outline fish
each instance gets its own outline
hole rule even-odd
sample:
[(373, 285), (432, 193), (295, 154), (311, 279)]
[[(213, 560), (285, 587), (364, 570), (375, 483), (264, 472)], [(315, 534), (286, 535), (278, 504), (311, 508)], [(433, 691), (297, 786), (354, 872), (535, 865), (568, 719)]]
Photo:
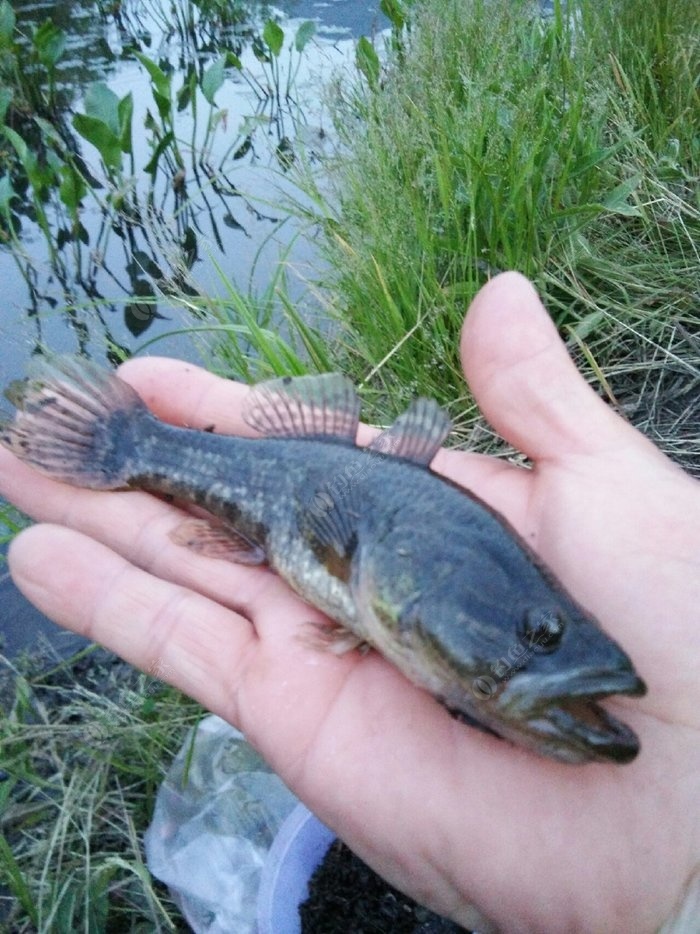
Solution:
[(139, 489), (203, 509), (210, 519), (185, 518), (172, 537), (199, 554), (246, 564), (268, 566), (330, 621), (318, 634), (318, 645), (338, 653), (373, 648), (462, 722), (548, 758), (569, 763), (630, 763), (641, 749), (637, 734), (599, 702), (613, 695), (642, 696), (647, 690), (628, 655), (581, 606), (503, 516), (469, 490), (436, 473), (430, 465), (452, 429), (450, 417), (433, 399), (418, 398), (365, 448), (356, 443), (361, 403), (350, 379), (338, 373), (272, 379), (253, 386), (247, 395), (242, 414), (255, 436), (236, 436), (166, 424), (152, 414), (135, 390), (112, 371), (78, 356), (35, 360), (35, 368), (5, 391), (17, 411), (0, 422), (0, 442), (20, 459), (55, 480), (95, 490)]

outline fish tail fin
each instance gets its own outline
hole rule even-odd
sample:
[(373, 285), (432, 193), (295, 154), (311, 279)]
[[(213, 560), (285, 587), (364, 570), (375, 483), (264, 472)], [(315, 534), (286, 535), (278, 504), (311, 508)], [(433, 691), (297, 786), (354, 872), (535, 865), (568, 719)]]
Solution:
[(80, 357), (59, 356), (49, 359), (35, 360), (27, 378), (13, 382), (6, 388), (5, 397), (18, 409), (13, 418), (0, 420), (0, 442), (19, 458), (54, 479), (93, 489), (118, 489), (129, 484), (132, 456), (137, 450), (139, 422), (149, 412), (134, 389), (111, 372)]

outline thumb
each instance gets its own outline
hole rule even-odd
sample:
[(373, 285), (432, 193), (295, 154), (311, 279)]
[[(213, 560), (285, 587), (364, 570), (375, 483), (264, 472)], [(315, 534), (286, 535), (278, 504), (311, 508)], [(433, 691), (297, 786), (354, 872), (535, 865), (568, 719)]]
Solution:
[(465, 376), (483, 413), (499, 434), (531, 458), (559, 460), (578, 454), (590, 454), (629, 443), (632, 437), (642, 438), (606, 405), (580, 375), (529, 280), (514, 271), (499, 275), (485, 285), (473, 300), (462, 331), (461, 354)]

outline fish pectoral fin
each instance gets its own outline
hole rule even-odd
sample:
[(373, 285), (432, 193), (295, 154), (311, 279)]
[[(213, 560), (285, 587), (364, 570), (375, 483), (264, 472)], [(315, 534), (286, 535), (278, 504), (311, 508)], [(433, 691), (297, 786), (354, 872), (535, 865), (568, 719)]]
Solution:
[(318, 650), (329, 651), (338, 656), (359, 648), (363, 654), (371, 648), (367, 642), (344, 627), (333, 623), (309, 622), (304, 625), (303, 630), (297, 638), (307, 646)]
[(452, 429), (452, 423), (446, 412), (433, 400), (421, 397), (414, 400), (405, 412), (398, 417), (392, 425), (370, 443), (367, 449), (393, 457), (402, 458), (427, 467), (433, 459)]
[(223, 523), (212, 520), (194, 518), (183, 521), (169, 535), (173, 542), (201, 555), (230, 561), (234, 563), (248, 565), (260, 565), (266, 563), (266, 555), (264, 549), (251, 541), (231, 527)]
[(266, 437), (303, 438), (330, 438), (355, 443), (359, 420), (360, 403), (352, 383), (347, 377), (337, 373), (329, 373), (313, 376), (285, 377), (262, 382), (254, 386), (246, 398), (243, 408), (243, 418), (248, 425)]

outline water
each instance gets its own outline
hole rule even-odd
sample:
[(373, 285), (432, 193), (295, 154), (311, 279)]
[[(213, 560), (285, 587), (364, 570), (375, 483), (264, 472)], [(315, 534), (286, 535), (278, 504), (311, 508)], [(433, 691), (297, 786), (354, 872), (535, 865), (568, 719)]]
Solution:
[[(122, 4), (119, 20), (69, 3), (15, 5), (21, 24), (27, 31), (50, 12), (54, 22), (68, 32), (67, 48), (59, 67), (60, 97), (66, 128), (103, 187), (83, 199), (82, 220), (84, 239), (67, 239), (52, 261), (46, 239), (29, 217), (29, 199), (17, 199), (15, 208), (26, 258), (19, 261), (6, 248), (0, 249), (0, 279), (5, 285), (5, 312), (0, 332), (5, 349), (0, 356), (0, 374), (13, 377), (22, 373), (27, 355), (41, 344), (63, 351), (83, 350), (98, 358), (116, 347), (134, 354), (146, 340), (173, 331), (179, 315), (157, 293), (175, 275), (184, 242), (197, 245), (190, 276), (196, 289), (209, 296), (224, 291), (214, 265), (219, 262), (238, 287), (264, 287), (269, 267), (294, 236), (294, 224), (286, 224), (277, 234), (279, 188), (286, 188), (276, 151), (301, 131), (321, 146), (328, 122), (319, 95), (321, 81), (352, 56), (352, 37), (361, 31), (372, 32), (379, 22), (375, 5), (338, 0), (334, 3), (296, 2), (289, 0), (280, 7), (295, 20), (281, 22), (289, 36), (305, 18), (317, 21), (318, 39), (306, 47), (295, 83), (293, 104), (262, 99), (259, 90), (269, 84), (269, 72), (257, 62), (251, 40), (267, 14), (261, 4), (252, 4), (250, 18), (242, 18), (225, 44), (212, 42), (209, 28), (190, 35), (168, 34), (168, 21), (149, 3)], [(135, 189), (142, 209), (150, 189), (142, 170), (153, 153), (142, 127), (146, 111), (156, 112), (148, 75), (132, 54), (136, 50), (173, 69), (172, 88), (177, 93), (188, 68), (204, 68), (228, 47), (238, 52), (246, 76), (251, 75), (259, 88), (229, 76), (215, 97), (221, 119), (206, 164), (201, 164), (188, 144), (191, 136), (202, 145), (208, 106), (199, 93), (197, 126), (187, 110), (177, 114), (176, 131), (184, 157), (182, 191), (173, 190), (174, 176), (160, 160), (152, 211), (142, 210), (143, 225), (115, 225), (101, 207), (108, 184), (94, 149), (70, 128), (70, 112), (80, 112), (90, 83), (103, 79), (118, 97), (133, 94)], [(191, 341), (169, 337), (156, 347), (158, 354), (192, 354)], [(52, 204), (47, 208), (53, 231), (66, 233), (69, 223)], [(289, 259), (303, 268), (311, 258), (305, 243)], [(254, 267), (259, 248), (266, 241), (265, 249)], [(134, 303), (134, 295), (145, 298), (147, 302)]]
[[(225, 44), (219, 41), (222, 30), (199, 27), (188, 35), (173, 29), (173, 16), (186, 6), (125, 1), (104, 12), (105, 4), (84, 6), (65, 0), (61, 3), (13, 3), (20, 27), (27, 35), (48, 16), (68, 35), (58, 74), (59, 96), (67, 134), (71, 134), (98, 182), (108, 184), (95, 149), (71, 129), (70, 114), (84, 111), (86, 93), (93, 82), (104, 82), (120, 98), (133, 94), (134, 160), (136, 171), (134, 187), (144, 223), (129, 227), (104, 214), (102, 189), (83, 198), (81, 237), (69, 237), (70, 224), (58, 203), (46, 205), (54, 242), (61, 235), (65, 241), (55, 256), (32, 215), (29, 199), (19, 198), (13, 203), (21, 251), (0, 245), (0, 280), (3, 284), (3, 316), (0, 322), (0, 384), (23, 375), (29, 357), (41, 346), (65, 352), (85, 351), (95, 358), (114, 360), (119, 352), (134, 354), (149, 342), (148, 352), (199, 360), (191, 339), (173, 333), (182, 323), (181, 312), (162, 295), (171, 279), (209, 297), (226, 294), (216, 265), (241, 289), (264, 290), (270, 269), (288, 247), (292, 290), (302, 309), (311, 302), (303, 282), (317, 262), (310, 240), (298, 237), (294, 222), (279, 225), (281, 197), (299, 195), (284, 170), (283, 147), (300, 139), (322, 154), (330, 127), (320, 91), (326, 78), (352, 61), (355, 38), (387, 27), (376, 2), (287, 0), (274, 6), (288, 40), (305, 19), (316, 23), (316, 37), (296, 59), (284, 50), (279, 62), (298, 68), (291, 101), (264, 95), (271, 73), (255, 57), (254, 39), (271, 10), (258, 2), (244, 5), (240, 21), (228, 30)], [(197, 120), (186, 109), (177, 116), (177, 136), (184, 141), (184, 188), (178, 192), (173, 176), (160, 170), (155, 184), (153, 204), (147, 211), (149, 189), (142, 170), (153, 153), (143, 126), (147, 110), (158, 113), (147, 73), (133, 58), (134, 49), (172, 70), (172, 89), (178, 91), (189, 69), (207, 69), (225, 47), (234, 48), (250, 81), (228, 77), (215, 96), (218, 125), (206, 163), (196, 158), (206, 136), (208, 104), (197, 91)], [(34, 644), (39, 635), (47, 635), (66, 652), (77, 644), (57, 637), (57, 629), (24, 601), (0, 564), (0, 597), (3, 643), (11, 655)], [(183, 254), (190, 266), (183, 271)]]

